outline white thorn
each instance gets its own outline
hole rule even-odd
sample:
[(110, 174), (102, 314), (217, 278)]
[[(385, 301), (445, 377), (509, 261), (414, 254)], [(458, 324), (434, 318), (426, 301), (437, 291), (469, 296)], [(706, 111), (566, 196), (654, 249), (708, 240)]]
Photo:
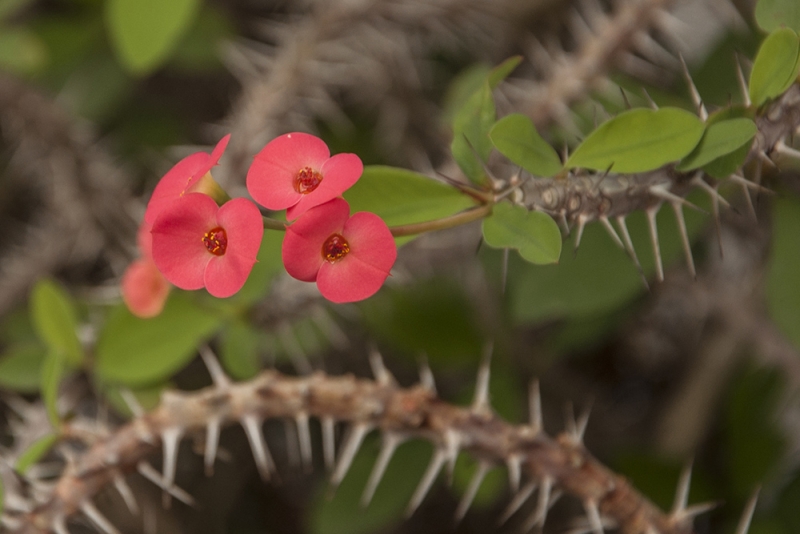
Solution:
[(609, 235), (612, 239), (620, 248), (625, 249), (624, 245), (611, 224), (608, 219), (605, 215), (598, 217), (598, 219)]
[(581, 241), (585, 226), (588, 220), (588, 218), (585, 214), (581, 213), (577, 218), (577, 224), (576, 235), (574, 245), (574, 250), (577, 252)]
[(323, 455), (326, 467), (329, 470), (333, 469), (335, 458), (335, 425), (333, 418), (327, 417), (322, 417), (320, 421), (321, 425), (323, 442)]
[(241, 424), (246, 434), (253, 453), (257, 468), (262, 479), (266, 481), (270, 479), (271, 464), (273, 465), (272, 459), (262, 432), (261, 426), (262, 420), (253, 414), (249, 414), (241, 417)]
[(651, 243), (652, 246), (657, 279), (660, 283), (664, 281), (664, 272), (659, 242), (656, 216), (662, 204), (658, 204), (647, 209), (646, 212)]
[(386, 431), (382, 437), (382, 446), (378, 457), (374, 465), (363, 494), (361, 500), (361, 507), (367, 507), (371, 501), (378, 486), (394, 453), (398, 447), (405, 439), (398, 434)]
[(577, 419), (575, 428), (576, 432), (575, 436), (577, 444), (583, 441), (588, 422), (590, 418), (591, 410), (591, 405), (585, 409)]
[(686, 225), (681, 205), (677, 203), (670, 203), (673, 209), (678, 226), (687, 266), (692, 277), (696, 279), (696, 272)]
[(529, 419), (531, 428), (537, 433), (541, 431), (543, 422), (540, 388), (538, 379), (533, 379), (529, 388)]
[(769, 166), (773, 168), (777, 168), (777, 164), (772, 160), (766, 152), (762, 151), (758, 151), (757, 156), (758, 158)]
[(145, 413), (145, 411), (132, 392), (133, 391), (124, 388), (120, 390), (120, 394), (123, 400), (134, 417), (138, 418), (142, 417)]
[(535, 526), (543, 527), (546, 520), (548, 510), (550, 502), (550, 496), (552, 485), (552, 479), (548, 476), (544, 476), (539, 487), (539, 492), (537, 500), (537, 506), (533, 513), (524, 524), (523, 529), (526, 532), (530, 530)]
[(208, 371), (214, 385), (220, 389), (227, 389), (231, 382), (219, 363), (219, 362), (216, 356), (209, 347), (204, 345), (200, 347), (199, 352)]
[(158, 471), (146, 462), (142, 461), (137, 464), (137, 470), (140, 474), (163, 490), (182, 502), (190, 506), (194, 506), (195, 503), (193, 498), (184, 490), (173, 484), (169, 484), (166, 482)]
[(66, 526), (66, 521), (64, 515), (60, 514), (54, 518), (52, 525), (53, 529), (56, 534), (71, 534)]
[(786, 145), (782, 139), (775, 146), (775, 150), (779, 153), (786, 156), (794, 159), (800, 161), (800, 151), (791, 147)]
[(308, 414), (304, 412), (301, 412), (296, 415), (295, 420), (297, 429), (301, 460), (303, 465), (306, 470), (310, 470), (312, 467), (312, 449), (309, 424), (309, 418)]
[(482, 359), (477, 376), (476, 385), (473, 401), (471, 408), (473, 412), (486, 412), (490, 411), (489, 398), (490, 374), (491, 358), (493, 350), (493, 342), (489, 342), (485, 345)]
[(682, 470), (677, 487), (672, 509), (670, 514), (677, 517), (687, 506), (692, 473), (692, 464), (688, 463)]
[(733, 174), (728, 177), (728, 179), (734, 182), (742, 185), (749, 189), (753, 189), (755, 191), (760, 193), (773, 194), (773, 191), (754, 182), (747, 179), (742, 176), (735, 174)]
[(708, 114), (697, 89), (692, 79), (687, 65), (681, 53), (679, 57), (685, 79), (686, 79), (690, 92), (691, 97), (694, 104), (697, 109), (700, 119), (705, 122), (708, 118)]
[(384, 385), (390, 384), (394, 382), (394, 380), (390, 372), (386, 368), (381, 355), (376, 346), (370, 352), (369, 359), (371, 367), (377, 383)]
[(536, 481), (530, 481), (516, 494), (507, 507), (498, 521), (498, 526), (503, 525), (530, 497), (537, 486)]
[(736, 58), (736, 71), (739, 87), (743, 97), (744, 106), (748, 108), (751, 104), (751, 102), (749, 94), (748, 85), (745, 79), (742, 68), (741, 63), (737, 53)]
[(737, 527), (735, 534), (747, 534), (750, 526), (755, 509), (758, 499), (760, 488), (756, 488), (747, 503)]
[(659, 107), (658, 106), (652, 98), (648, 91), (644, 88), (642, 88), (643, 93), (651, 108), (658, 111)]
[(603, 534), (604, 530), (598, 507), (596, 501), (592, 499), (584, 501), (584, 506), (591, 529), (594, 534)]
[(448, 484), (452, 485), (454, 477), (455, 466), (456, 464), (461, 444), (461, 439), (455, 431), (450, 430), (445, 433), (445, 443), (446, 451), (448, 456), (447, 461), (447, 468)]
[(102, 531), (107, 534), (120, 534), (114, 525), (104, 516), (100, 512), (91, 501), (87, 500), (80, 503), (80, 510), (85, 515)]
[(639, 261), (628, 230), (625, 217), (622, 215), (616, 217), (616, 221), (621, 233), (625, 249), (634, 264), (642, 279), (646, 288), (649, 289), (649, 284)]
[(343, 444), (338, 462), (330, 480), (330, 486), (334, 489), (340, 484), (351, 466), (352, 462), (362, 443), (365, 436), (371, 429), (370, 425), (363, 423), (357, 423), (352, 426)]
[(426, 357), (421, 356), (419, 366), (420, 382), (423, 388), (435, 395), (436, 391), (435, 379)]
[(115, 487), (122, 497), (125, 503), (132, 515), (137, 516), (139, 513), (139, 508), (132, 490), (121, 473), (115, 473), (113, 477), (113, 482)]
[(442, 466), (447, 458), (448, 453), (445, 449), (437, 448), (434, 452), (433, 456), (425, 472), (410, 501), (406, 512), (406, 516), (411, 516), (417, 509), (432, 485)]
[(490, 467), (490, 464), (486, 462), (479, 462), (476, 470), (472, 477), (466, 490), (455, 512), (455, 523), (459, 524), (466, 514), (473, 501), (476, 494), (484, 478)]
[(566, 211), (562, 209), (558, 213), (558, 217), (557, 222), (561, 230), (563, 236), (566, 238), (570, 235), (570, 228), (566, 216)]
[(671, 192), (663, 185), (657, 185), (649, 188), (649, 192), (654, 196), (663, 200), (665, 200), (671, 203), (677, 203), (692, 208), (692, 209), (701, 213), (706, 213), (703, 209), (690, 202), (684, 198), (677, 195)]
[(511, 454), (508, 458), (506, 462), (508, 473), (510, 488), (512, 492), (516, 493), (519, 489), (521, 478), (521, 469), (522, 457), (518, 454)]
[(709, 502), (690, 506), (684, 509), (680, 515), (681, 516), (677, 519), (681, 522), (690, 521), (695, 517), (699, 515), (703, 514), (719, 506), (719, 502)]
[(205, 474), (209, 477), (213, 475), (214, 465), (217, 453), (220, 433), (221, 423), (220, 419), (216, 417), (211, 417), (208, 422), (206, 434), (206, 440), (204, 454), (204, 460)]
[[(176, 469), (178, 448), (183, 432), (182, 427), (171, 427), (163, 431), (162, 439), (163, 447), (163, 478), (167, 486), (171, 486), (174, 482)], [(162, 503), (165, 508), (169, 508), (171, 501), (169, 493), (165, 491), (162, 497)]]

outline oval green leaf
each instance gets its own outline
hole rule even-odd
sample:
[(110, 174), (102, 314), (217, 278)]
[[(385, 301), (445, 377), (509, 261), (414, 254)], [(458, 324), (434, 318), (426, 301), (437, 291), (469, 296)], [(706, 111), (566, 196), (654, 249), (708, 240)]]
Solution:
[(106, 5), (106, 22), (112, 45), (122, 64), (133, 73), (141, 75), (147, 74), (157, 68), (167, 60), (181, 37), (189, 27), (200, 5), (199, 0), (109, 0)]
[(658, 110), (636, 109), (625, 112), (604, 123), (588, 136), (586, 140), (576, 149), (565, 165), (570, 168), (581, 167), (600, 171), (610, 169), (616, 172), (629, 173), (644, 172), (656, 169), (670, 162), (677, 161), (688, 154), (696, 147), (704, 132), (704, 124), (694, 115), (684, 110), (664, 107)]
[(702, 139), (695, 149), (676, 166), (677, 171), (685, 172), (701, 167), (721, 157), (734, 152), (741, 147), (748, 144), (753, 138), (757, 130), (755, 123), (749, 118), (734, 118), (708, 124)]
[(20, 475), (25, 475), (29, 468), (38, 462), (56, 444), (58, 437), (55, 433), (50, 433), (37, 440), (26, 449), (18, 458), (14, 468)]
[(521, 114), (513, 114), (505, 117), (496, 122), (490, 131), (489, 136), (495, 148), (510, 160), (520, 166), (533, 175), (547, 177), (557, 174), (563, 167), (560, 159), (554, 148), (540, 136), (530, 118)]
[(51, 351), (62, 353), (68, 364), (79, 367), (84, 358), (84, 352), (77, 335), (77, 315), (72, 301), (68, 293), (52, 280), (45, 279), (37, 283), (32, 292), (30, 302), (32, 322), (40, 338)]
[(34, 393), (39, 391), (41, 382), (41, 368), (47, 353), (46, 349), (40, 344), (36, 342), (20, 342), (9, 347), (4, 353), (0, 361), (0, 386), (10, 390), (25, 393)]
[(58, 428), (60, 424), (60, 417), (57, 407), (59, 388), (64, 372), (64, 359), (62, 353), (56, 351), (52, 351), (46, 356), (41, 369), (41, 392), (43, 401), (51, 424), (54, 428)]
[(165, 380), (182, 367), (193, 357), (199, 344), (212, 335), (219, 326), (222, 319), (218, 313), (204, 308), (185, 293), (173, 291), (160, 315), (151, 319), (141, 319), (133, 316), (124, 305), (114, 309), (101, 333), (96, 347), (97, 371), (102, 379), (134, 387), (144, 386)]
[(768, 100), (781, 94), (796, 80), (800, 66), (800, 37), (790, 28), (781, 28), (768, 35), (762, 44), (755, 59), (749, 82), (749, 92), (752, 103), (756, 106), (760, 106)]
[(512, 248), (518, 250), (521, 256), (529, 262), (542, 265), (558, 262), (561, 252), (562, 240), (560, 230), (554, 220), (548, 215), (540, 212), (530, 211), (523, 207), (504, 202), (495, 206), (491, 216), (483, 220), (483, 236), (486, 243), (494, 248)]
[(758, 24), (765, 31), (770, 32), (782, 27), (787, 27), (792, 29), (797, 32), (800, 32), (800, 4), (795, 0), (759, 0), (756, 5), (755, 12), (755, 17)]
[[(350, 205), (351, 212), (366, 211), (376, 213), (390, 226), (396, 226), (430, 221), (452, 215), (475, 205), (475, 200), (453, 187), (445, 185), (421, 174), (406, 170), (387, 166), (367, 166), (358, 182), (343, 195)], [(413, 237), (398, 238), (397, 243), (410, 241)]]

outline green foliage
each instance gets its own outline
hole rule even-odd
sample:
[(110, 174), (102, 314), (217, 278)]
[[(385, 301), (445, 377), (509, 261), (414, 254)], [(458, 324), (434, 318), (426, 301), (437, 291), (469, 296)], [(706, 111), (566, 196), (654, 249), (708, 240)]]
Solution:
[(611, 169), (616, 172), (631, 173), (651, 171), (687, 155), (696, 147), (704, 132), (704, 124), (694, 115), (678, 108), (660, 108), (659, 110), (635, 109), (622, 113), (604, 123), (593, 132), (577, 148), (567, 161), (566, 166), (571, 168), (580, 167), (601, 171)]
[(754, 62), (750, 77), (749, 88), (750, 98), (754, 106), (760, 106), (769, 100), (782, 94), (796, 79), (800, 70), (800, 39), (794, 30), (787, 28), (782, 28), (774, 31), (765, 39), (760, 48)]
[(259, 352), (263, 335), (244, 321), (235, 321), (223, 330), (220, 348), (220, 361), (224, 368), (234, 379), (243, 380), (254, 377), (261, 369), (261, 364)]
[(40, 338), (52, 353), (57, 353), (65, 359), (66, 363), (73, 366), (80, 366), (85, 357), (83, 349), (77, 336), (78, 322), (74, 305), (69, 295), (58, 284), (51, 280), (45, 279), (38, 282), (34, 287), (31, 294), (30, 303), (32, 321)]
[(489, 132), (496, 119), (496, 110), (491, 91), (517, 67), (522, 57), (513, 57), (491, 70), (462, 106), (456, 111), (453, 121), (453, 140), (451, 144), (451, 149), (454, 159), (468, 178), (475, 183), (484, 184), (487, 179), (483, 166), (492, 150), (492, 143), (489, 137)]
[(151, 319), (141, 319), (134, 316), (122, 304), (113, 310), (100, 334), (96, 347), (97, 369), (100, 378), (106, 381), (133, 386), (142, 386), (165, 380), (182, 367), (194, 356), (197, 346), (210, 336), (219, 328), (222, 318), (219, 312), (200, 306), (190, 295), (177, 291), (173, 291), (160, 315)]
[(48, 453), (58, 440), (58, 436), (52, 432), (35, 441), (28, 449), (20, 455), (14, 467), (17, 472), (24, 475), (32, 465), (36, 464), (44, 455)]
[(800, 242), (797, 238), (797, 230), (800, 226), (800, 204), (796, 197), (783, 197), (776, 201), (773, 216), (773, 244), (767, 269), (766, 294), (770, 312), (777, 325), (787, 337), (796, 347), (800, 347), (800, 278), (797, 274), (800, 263)]
[(484, 240), (489, 245), (495, 248), (512, 248), (518, 251), (523, 258), (534, 264), (542, 264), (557, 263), (560, 256), (562, 241), (560, 231), (553, 218), (544, 213), (529, 210), (521, 206), (517, 206), (507, 202), (503, 202), (494, 206), (492, 214), (483, 221), (482, 227)]
[(756, 23), (765, 31), (770, 32), (783, 27), (787, 27), (797, 32), (800, 32), (800, 4), (795, 0), (759, 0), (756, 5), (755, 12)]
[(32, 32), (24, 28), (13, 28), (0, 25), (0, 70), (6, 70), (19, 75), (30, 75), (40, 72), (47, 63), (47, 51), (42, 41)]
[(0, 362), (0, 386), (22, 393), (34, 393), (39, 391), (41, 382), (41, 368), (48, 351), (37, 342), (20, 342), (12, 345), (5, 351)]
[(138, 75), (145, 75), (156, 69), (167, 60), (183, 34), (190, 26), (199, 6), (199, 0), (109, 0), (106, 6), (106, 23), (114, 49), (123, 65), (131, 72)]
[(550, 177), (561, 171), (563, 166), (558, 155), (551, 145), (544, 140), (537, 132), (531, 119), (521, 114), (511, 114), (497, 121), (489, 132), (489, 137), (495, 148), (510, 160), (535, 176)]
[(257, 262), (254, 266), (247, 280), (241, 290), (229, 300), (229, 302), (246, 305), (257, 303), (265, 297), (269, 291), (276, 276), (284, 272), (281, 250), (284, 232), (271, 230), (265, 230), (262, 238), (262, 242), (257, 257)]
[(682, 160), (675, 168), (679, 171), (684, 172), (696, 169), (704, 166), (719, 158), (735, 152), (743, 146), (749, 146), (757, 130), (755, 123), (750, 118), (734, 118), (709, 123), (700, 142), (691, 153)]
[[(429, 221), (451, 215), (475, 205), (472, 199), (455, 188), (439, 183), (426, 176), (407, 170), (385, 166), (366, 166), (363, 175), (355, 185), (344, 193), (344, 197), (350, 205), (352, 212), (367, 211), (377, 214), (390, 226), (396, 226)], [(408, 242), (412, 237), (398, 238), (398, 243)]]
[(58, 428), (60, 424), (60, 417), (57, 407), (59, 388), (64, 372), (65, 364), (62, 352), (51, 350), (47, 355), (43, 363), (41, 370), (41, 390), (42, 398), (46, 408), (51, 425), (55, 428)]

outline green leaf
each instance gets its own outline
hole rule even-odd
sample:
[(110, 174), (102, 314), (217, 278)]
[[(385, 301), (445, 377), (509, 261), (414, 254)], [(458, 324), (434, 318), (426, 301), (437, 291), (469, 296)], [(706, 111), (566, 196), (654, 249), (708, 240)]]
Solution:
[(697, 147), (676, 166), (676, 170), (684, 172), (701, 167), (721, 157), (734, 152), (742, 146), (747, 145), (749, 151), (749, 145), (757, 130), (755, 123), (749, 118), (734, 118), (708, 124), (704, 135)]
[(37, 463), (56, 443), (58, 438), (55, 433), (50, 433), (37, 440), (26, 449), (19, 457), (14, 467), (18, 474), (25, 475), (30, 467)]
[(223, 331), (220, 349), (220, 361), (224, 368), (236, 380), (246, 380), (255, 376), (261, 370), (260, 359), (260, 351), (262, 343), (262, 334), (245, 321), (235, 321)]
[(489, 136), (496, 149), (516, 164), (520, 166), (533, 175), (547, 177), (557, 174), (563, 167), (558, 155), (551, 145), (544, 140), (537, 132), (533, 123), (527, 116), (520, 114), (513, 114), (505, 117), (496, 122), (490, 131)]
[(786, 337), (794, 343), (795, 347), (800, 347), (800, 276), (798, 276), (798, 265), (800, 265), (800, 242), (797, 238), (797, 232), (800, 227), (800, 202), (794, 197), (778, 198), (775, 204), (773, 214), (773, 238), (771, 256), (768, 262), (766, 293), (769, 309), (773, 318)]
[(52, 352), (60, 352), (65, 358), (67, 363), (73, 366), (78, 366), (84, 361), (84, 352), (77, 335), (77, 315), (71, 298), (58, 284), (51, 280), (46, 279), (38, 282), (33, 288), (30, 300), (31, 318), (35, 328), (40, 338)]
[(602, 171), (611, 168), (614, 172), (629, 173), (644, 172), (656, 169), (670, 162), (678, 160), (690, 153), (697, 145), (704, 133), (704, 124), (694, 115), (681, 109), (664, 107), (658, 110), (636, 109), (624, 112), (604, 123), (588, 136), (570, 157), (566, 164), (569, 168), (580, 167)]
[(783, 93), (796, 80), (800, 66), (800, 39), (792, 29), (784, 28), (773, 31), (764, 41), (756, 56), (750, 77), (749, 88), (750, 99), (755, 106), (760, 106), (769, 100)]
[(60, 424), (60, 418), (57, 407), (59, 388), (64, 372), (64, 358), (61, 352), (57, 351), (52, 351), (47, 354), (41, 369), (41, 390), (43, 401), (45, 405), (51, 425), (55, 428), (58, 428)]
[(200, 4), (198, 0), (109, 0), (106, 5), (106, 22), (113, 47), (123, 65), (132, 73), (144, 75), (156, 69), (167, 60), (183, 34), (190, 26)]
[(0, 362), (0, 386), (22, 393), (34, 393), (39, 391), (41, 382), (41, 368), (47, 352), (38, 342), (24, 342), (12, 345), (5, 352)]
[[(361, 178), (354, 186), (344, 193), (344, 197), (350, 205), (351, 212), (366, 211), (376, 213), (390, 226), (396, 226), (429, 221), (449, 216), (476, 205), (472, 199), (457, 189), (443, 184), (423, 175), (407, 170), (385, 166), (366, 166)], [(414, 238), (411, 236), (398, 239), (398, 243), (406, 242)]]
[(232, 302), (246, 304), (253, 304), (263, 299), (268, 293), (276, 276), (284, 271), (281, 252), (282, 243), (285, 232), (270, 230), (265, 230), (262, 238), (262, 242), (257, 255), (257, 261), (241, 290), (228, 300)]
[(97, 371), (104, 380), (136, 387), (163, 381), (185, 365), (194, 355), (199, 344), (212, 335), (219, 326), (222, 319), (219, 313), (202, 307), (186, 293), (173, 291), (160, 315), (150, 319), (141, 319), (134, 316), (123, 305), (114, 309), (100, 334), (96, 349)]
[(512, 248), (518, 250), (521, 256), (528, 261), (535, 264), (548, 264), (558, 262), (561, 253), (562, 239), (558, 226), (550, 216), (541, 212), (531, 211), (523, 207), (504, 202), (496, 205), (491, 215), (483, 221), (483, 237), (487, 244), (495, 248)]
[(797, 32), (800, 32), (800, 4), (795, 0), (759, 0), (756, 5), (755, 12), (756, 23), (765, 31), (770, 32), (782, 27), (787, 27), (792, 29)]
[(524, 56), (513, 56), (507, 59), (492, 69), (488, 74), (487, 79), (490, 89), (495, 89), (499, 83), (509, 76), (522, 61)]

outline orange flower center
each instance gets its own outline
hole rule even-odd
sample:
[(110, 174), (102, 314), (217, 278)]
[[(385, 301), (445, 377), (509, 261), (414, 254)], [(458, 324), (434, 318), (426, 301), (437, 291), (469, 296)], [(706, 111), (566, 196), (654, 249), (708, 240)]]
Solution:
[(294, 181), (294, 187), (297, 192), (305, 195), (314, 191), (319, 185), (323, 179), (323, 175), (317, 171), (314, 170), (309, 167), (305, 167), (296, 174)]
[(329, 263), (334, 263), (340, 260), (350, 252), (350, 246), (343, 236), (339, 234), (332, 234), (324, 243), (322, 247), (322, 255)]
[(204, 244), (209, 252), (217, 256), (220, 256), (225, 254), (228, 242), (226, 233), (224, 229), (220, 227), (217, 227), (205, 233), (202, 239)]

